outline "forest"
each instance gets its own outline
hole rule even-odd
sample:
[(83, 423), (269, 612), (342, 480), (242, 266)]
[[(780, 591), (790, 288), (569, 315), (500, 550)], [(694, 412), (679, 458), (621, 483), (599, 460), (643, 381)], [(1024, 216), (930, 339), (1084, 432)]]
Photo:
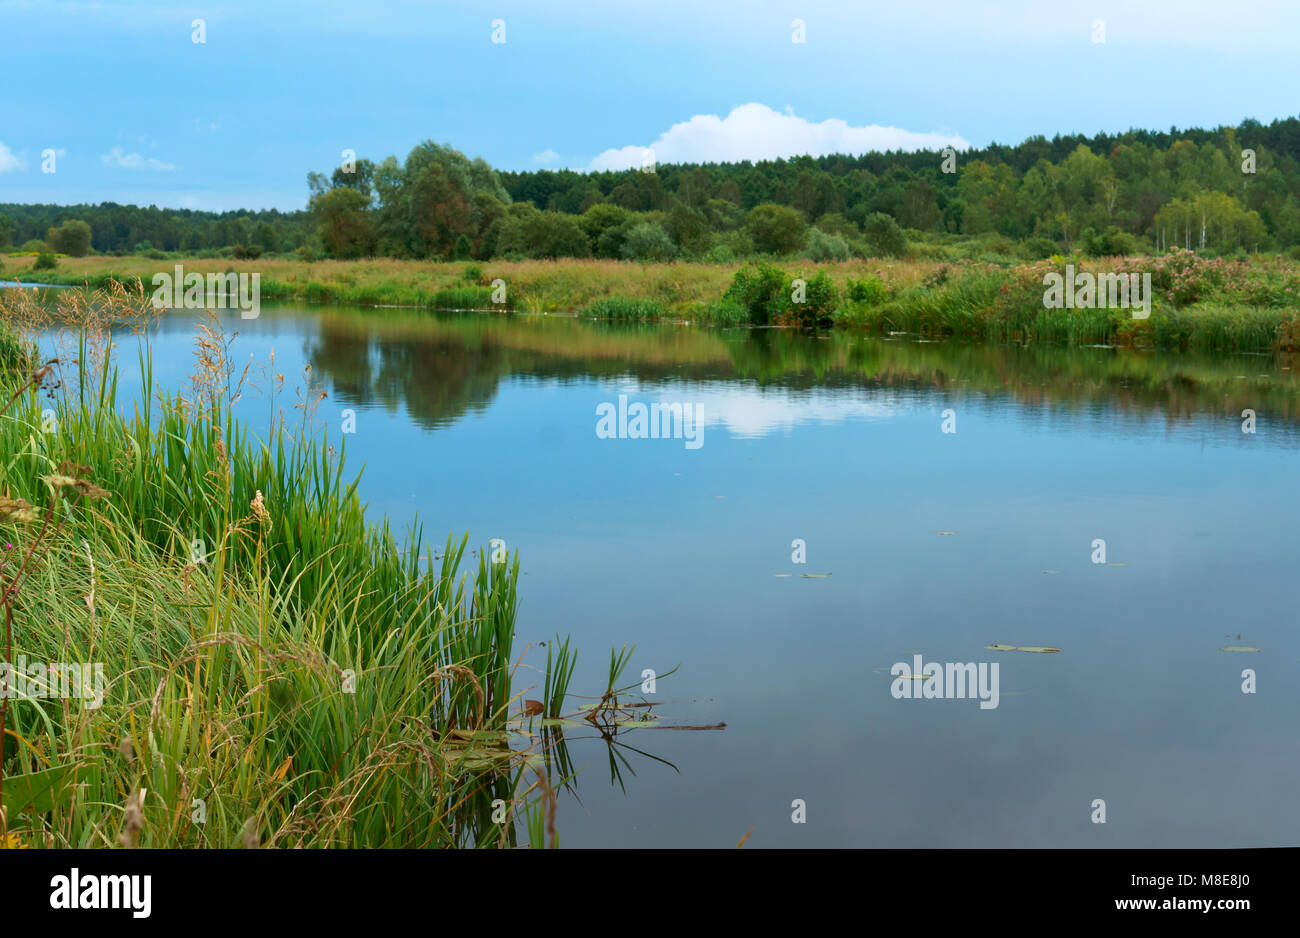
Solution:
[(740, 163), (660, 165), (617, 172), (499, 171), (448, 146), (425, 140), (406, 156), (355, 160), (326, 173), (309, 172), (307, 211), (240, 211), (220, 213), (105, 204), (68, 206), (0, 204), (0, 247), (27, 252), (154, 254), (249, 257), (294, 254), (304, 259), (382, 257), (430, 260), (603, 258), (650, 262), (681, 260), (727, 263), (759, 256), (804, 256), (816, 261), (905, 255), (920, 247), (973, 243), (984, 252), (1033, 259), (1073, 250), (1092, 256), (1162, 253), (1173, 247), (1219, 256), (1300, 248), (1300, 119), (1288, 118), (1265, 125), (1249, 119), (1234, 127), (1029, 138), (1015, 147), (997, 144), (972, 150), (871, 153)]

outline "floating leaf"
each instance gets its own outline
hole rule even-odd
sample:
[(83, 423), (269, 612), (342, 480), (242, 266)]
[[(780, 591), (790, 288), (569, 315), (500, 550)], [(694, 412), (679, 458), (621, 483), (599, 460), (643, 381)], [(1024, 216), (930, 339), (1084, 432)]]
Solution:
[(1025, 652), (1038, 653), (1058, 653), (1062, 650), (1060, 648), (1044, 646), (1017, 646), (1017, 650)]
[(524, 716), (532, 716), (541, 715), (544, 711), (544, 706), (541, 701), (533, 699), (527, 699), (524, 703)]
[(792, 576), (792, 574), (786, 573), (777, 573), (772, 576), (779, 578), (788, 578)]
[(1062, 572), (1059, 570), (1042, 570), (1043, 574), (1059, 574)]
[(959, 532), (953, 531), (938, 531), (937, 534), (941, 536), (955, 536)]
[(1018, 646), (1000, 643), (995, 643), (984, 646), (986, 649), (1000, 651), (1009, 651), (1016, 650)]
[(1227, 646), (1219, 650), (1230, 652), (1258, 652), (1262, 649), (1252, 646)]
[(1130, 565), (1126, 562), (1109, 562), (1105, 565), (1111, 566), (1115, 566), (1120, 567)]
[(825, 573), (823, 574), (802, 574), (801, 576), (804, 578), (825, 578), (830, 576), (830, 573)]

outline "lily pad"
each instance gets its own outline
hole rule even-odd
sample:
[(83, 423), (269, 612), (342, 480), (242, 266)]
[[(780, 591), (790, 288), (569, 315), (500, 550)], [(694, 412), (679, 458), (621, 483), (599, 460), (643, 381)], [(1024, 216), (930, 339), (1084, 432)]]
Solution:
[(1219, 650), (1230, 652), (1258, 652), (1262, 649), (1252, 646), (1227, 646)]
[(792, 577), (792, 574), (788, 573), (777, 573), (772, 576), (779, 578), (787, 578)]
[(804, 578), (827, 578), (832, 574), (826, 573), (820, 573), (818, 574), (802, 574), (801, 576)]
[(941, 536), (954, 536), (959, 533), (955, 531), (938, 531), (937, 534)]
[(1060, 648), (1045, 646), (1017, 646), (1017, 650), (1025, 652), (1038, 653), (1057, 653), (1062, 652)]
[(1000, 651), (1008, 651), (1017, 650), (1018, 646), (1001, 643), (995, 643), (984, 646), (986, 649)]

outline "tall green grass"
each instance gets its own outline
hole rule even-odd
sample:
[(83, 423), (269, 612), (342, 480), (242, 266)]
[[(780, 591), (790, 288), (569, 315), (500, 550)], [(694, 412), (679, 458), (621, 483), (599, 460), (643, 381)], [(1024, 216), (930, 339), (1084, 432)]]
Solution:
[[(21, 559), (42, 543), (12, 605), (14, 654), (32, 662), (99, 662), (106, 678), (103, 706), (39, 697), (9, 701), (2, 771), (7, 820), (0, 832), (27, 846), (308, 847), (425, 847), (515, 844), (514, 824), (493, 821), (492, 800), (521, 805), (512, 815), (528, 816), (521, 780), (527, 763), (500, 743), (511, 699), (511, 656), (517, 606), (518, 559), (496, 564), (481, 556), (470, 587), (460, 569), (467, 540), (448, 539), (439, 566), (416, 524), (400, 543), (385, 522), (369, 522), (341, 453), (283, 426), (264, 443), (232, 418), (230, 392), (209, 379), (210, 394), (186, 401), (157, 388), (145, 349), (137, 405), (124, 415), (115, 369), (107, 358), (96, 372), (63, 363), (65, 385), (55, 390), (56, 371), (34, 384), (18, 371), (1, 373), (0, 495), (34, 505), (43, 523), (0, 523), (0, 588), (7, 588)], [(73, 502), (51, 477), (67, 472), (109, 490), (107, 499)], [(83, 333), (79, 362), (95, 360)]]

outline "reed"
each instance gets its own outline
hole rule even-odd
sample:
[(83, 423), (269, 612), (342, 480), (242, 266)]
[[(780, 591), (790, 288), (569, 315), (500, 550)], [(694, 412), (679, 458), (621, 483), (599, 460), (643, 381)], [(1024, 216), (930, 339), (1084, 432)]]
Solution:
[[(514, 827), (491, 820), (492, 801), (501, 798), (525, 818), (528, 799), (546, 799), (545, 786), (524, 788), (522, 754), (475, 735), (467, 748), (463, 732), (503, 734), (509, 700), (519, 564), (480, 561), (469, 590), (461, 568), (467, 538), (449, 539), (437, 568), (416, 524), (400, 542), (385, 522), (369, 523), (341, 453), (282, 422), (262, 441), (233, 419), (230, 408), (244, 381), (229, 368), (222, 336), (210, 330), (199, 337), (194, 393), (179, 397), (155, 386), (147, 346), (141, 349), (140, 405), (123, 414), (104, 325), (148, 316), (142, 295), (119, 291), (92, 296), (67, 294), (58, 312), (75, 327), (75, 356), (53, 360), (35, 376), (11, 368), (0, 373), (0, 505), (0, 592), (13, 619), (6, 661), (96, 663), (105, 677), (100, 706), (47, 693), (49, 683), (32, 684), (2, 715), (8, 748), (0, 752), (0, 841), (29, 846), (252, 847), (515, 845)], [(0, 294), (0, 321), (30, 325), (39, 313), (27, 292)]]

